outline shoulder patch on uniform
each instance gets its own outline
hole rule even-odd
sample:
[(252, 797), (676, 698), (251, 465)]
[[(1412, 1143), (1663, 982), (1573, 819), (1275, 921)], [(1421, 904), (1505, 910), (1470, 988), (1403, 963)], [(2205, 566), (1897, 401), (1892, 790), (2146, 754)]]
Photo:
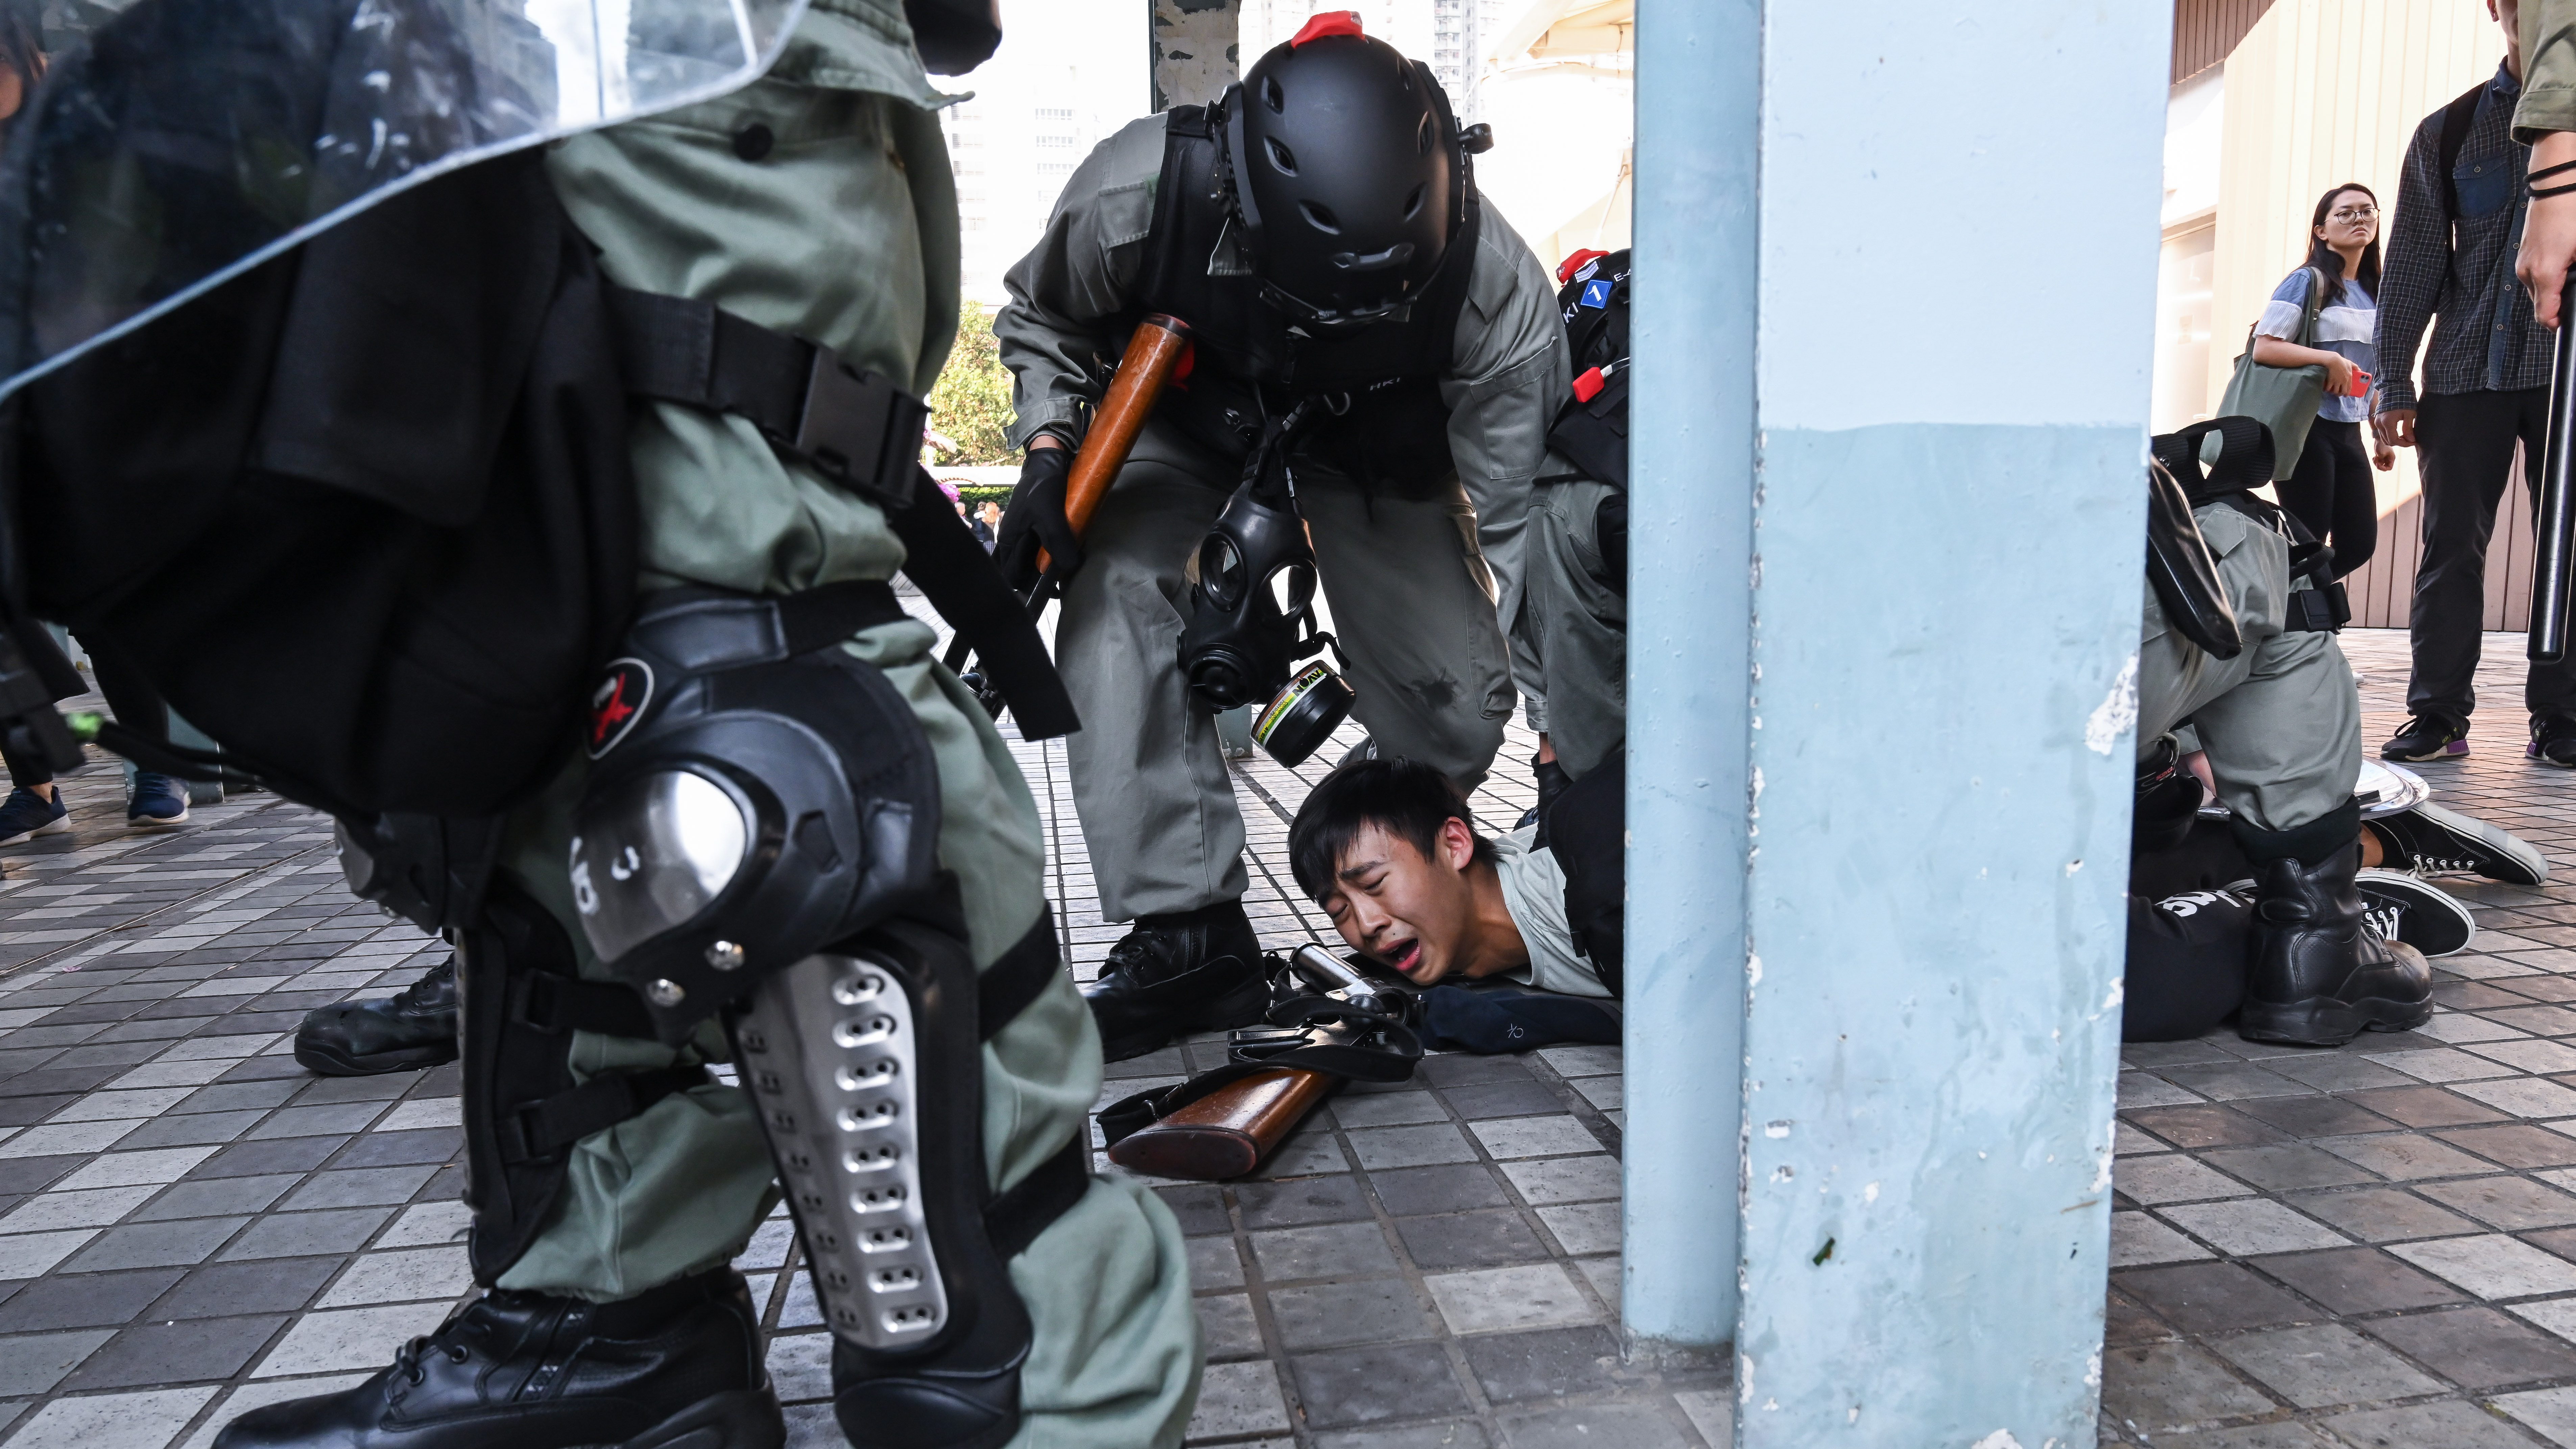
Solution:
[(1611, 297), (1614, 284), (1611, 279), (1597, 278), (1586, 283), (1580, 298), (1580, 305), (1598, 309), (1606, 307)]

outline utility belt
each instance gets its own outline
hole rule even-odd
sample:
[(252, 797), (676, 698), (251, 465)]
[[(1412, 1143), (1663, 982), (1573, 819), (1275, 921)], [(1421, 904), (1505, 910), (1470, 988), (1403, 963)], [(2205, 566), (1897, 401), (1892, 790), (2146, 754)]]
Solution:
[[(1439, 396), (1437, 379), (1429, 376), (1398, 376), (1344, 386), (1283, 385), (1267, 388), (1203, 365), (1188, 378), (1165, 387), (1154, 414), (1193, 442), (1238, 468), (1250, 461), (1273, 414), (1287, 414), (1274, 400), (1282, 396), (1316, 400), (1314, 412), (1289, 449), (1290, 465), (1346, 477), (1376, 493), (1398, 497), (1428, 497), (1457, 471), (1447, 432), (1449, 409)], [(1231, 491), (1240, 478), (1204, 480)]]

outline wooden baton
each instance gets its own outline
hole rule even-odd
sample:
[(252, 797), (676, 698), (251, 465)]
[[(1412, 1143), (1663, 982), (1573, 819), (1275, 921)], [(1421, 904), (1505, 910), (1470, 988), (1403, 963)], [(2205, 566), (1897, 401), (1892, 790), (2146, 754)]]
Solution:
[[(1066, 490), (1065, 514), (1076, 536), (1082, 534), (1128, 457), (1138, 434), (1189, 347), (1190, 327), (1182, 320), (1165, 314), (1149, 314), (1138, 324), (1071, 467)], [(1043, 548), (1037, 558), (1042, 575), (1051, 558)]]
[(1248, 1075), (1141, 1128), (1109, 1148), (1108, 1155), (1119, 1166), (1150, 1175), (1201, 1181), (1221, 1181), (1250, 1174), (1340, 1082), (1329, 1073), (1283, 1066)]

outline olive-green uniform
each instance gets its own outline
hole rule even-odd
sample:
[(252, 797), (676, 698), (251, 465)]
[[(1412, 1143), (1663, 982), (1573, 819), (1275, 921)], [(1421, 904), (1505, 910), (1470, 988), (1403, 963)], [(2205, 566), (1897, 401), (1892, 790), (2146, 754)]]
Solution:
[[(1523, 535), (1551, 409), (1568, 388), (1568, 364), (1552, 283), (1534, 255), (1488, 202), (1447, 366), (1438, 381), (1455, 473), (1377, 489), (1301, 464), (1297, 496), (1313, 540), (1323, 594), (1358, 698), (1353, 713), (1385, 753), (1423, 760), (1471, 790), (1488, 771), (1515, 703), (1513, 654), (1502, 625), (1523, 608)], [(1238, 482), (1240, 469), (1159, 420), (1150, 422), (1083, 538), (1085, 565), (1068, 586), (1056, 638), (1057, 663), (1087, 728), (1068, 743), (1074, 796), (1106, 919), (1186, 911), (1242, 896), (1244, 836), (1213, 721), (1188, 701), (1176, 654), (1187, 605), (1185, 567)], [(1016, 376), (1016, 445), (1051, 426), (1078, 439), (1104, 389), (1095, 358), (1117, 352), (1119, 321), (1135, 307), (1165, 151), (1164, 120), (1139, 119), (1100, 145), (1069, 179), (1039, 244), (1005, 276), (1012, 300), (994, 320), (1002, 359)], [(1206, 259), (1209, 276), (1248, 275), (1251, 259), (1229, 239)]]
[(2170, 626), (2154, 589), (2146, 590), (2138, 675), (2139, 747), (2142, 753), (2183, 720), (2191, 720), (2211, 766), (2219, 800), (2249, 826), (2269, 833), (2297, 829), (2340, 809), (2351, 800), (2361, 764), (2360, 711), (2356, 684), (2332, 632), (2285, 630), (2288, 594), (2311, 585), (2289, 569), (2287, 538), (2224, 502), (2202, 504), (2194, 513), (2239, 624), (2245, 647), (2231, 660), (2217, 660)]
[(1597, 521), (1601, 505), (1624, 490), (1580, 475), (1562, 459), (1552, 454), (1532, 506), (1528, 545), (1528, 583), (1515, 643), (1541, 683), (1528, 705), (1532, 727), (1547, 734), (1559, 764), (1571, 779), (1580, 779), (1625, 741), (1626, 600), (1601, 552)]
[[(846, 360), (926, 394), (945, 358), (957, 319), (958, 237), (953, 182), (929, 87), (896, 0), (816, 0), (776, 67), (761, 82), (712, 102), (559, 143), (549, 160), (556, 189), (616, 284), (707, 300), (757, 323), (834, 346)], [(1021, 1384), (1027, 1418), (1014, 1446), (1126, 1449), (1177, 1444), (1195, 1398), (1201, 1355), (1181, 1237), (1171, 1213), (1141, 1185), (1102, 1178), (1008, 1267), (1036, 1328)], [(712, 1084), (670, 1098), (576, 1145), (554, 1217), (499, 1285), (615, 1301), (736, 1256), (778, 1198), (770, 1160), (744, 1093)], [(779, 594), (894, 575), (905, 554), (875, 505), (778, 456), (746, 420), (661, 403), (640, 414), (633, 433), (646, 587), (700, 585)], [(1035, 803), (994, 725), (933, 654), (933, 630), (910, 622), (869, 628), (844, 647), (877, 666), (910, 701), (935, 753), (942, 789), (941, 865), (959, 878), (973, 955), (982, 969), (1025, 934), (1041, 912), (1043, 852)], [(1103, 1076), (1093, 1019), (1069, 978), (1061, 978), (983, 1047), (983, 1146), (993, 1189), (1006, 1190), (1085, 1128)], [(578, 765), (512, 818), (505, 867), (566, 926), (588, 975), (598, 973), (572, 907), (564, 864), (583, 771)], [(647, 1041), (576, 1034), (575, 1074), (665, 1066), (686, 1058)], [(724, 1050), (712, 1027), (693, 1048), (705, 1058)]]
[[(2512, 118), (2512, 140), (2529, 146), (2544, 132), (2576, 130), (2576, 0), (2523, 0), (2516, 15), (2522, 58), (2522, 90)], [(2567, 176), (2546, 180), (2543, 185), (2566, 184)]]

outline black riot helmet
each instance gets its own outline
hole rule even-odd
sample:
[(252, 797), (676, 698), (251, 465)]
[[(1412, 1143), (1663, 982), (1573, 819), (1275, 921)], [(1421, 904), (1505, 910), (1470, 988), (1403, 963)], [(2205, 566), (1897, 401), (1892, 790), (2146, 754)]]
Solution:
[(1353, 12), (1318, 14), (1295, 38), (1268, 51), (1227, 97), (1226, 131), (1233, 200), (1266, 299), (1298, 321), (1326, 326), (1362, 324), (1393, 317), (1433, 279), (1462, 220), (1470, 182), (1464, 145), (1444, 93), (1428, 67), (1363, 34)]
[(905, 0), (904, 11), (914, 34), (916, 50), (929, 72), (942, 75), (965, 75), (990, 58), (999, 46), (1002, 34), (998, 0)]

